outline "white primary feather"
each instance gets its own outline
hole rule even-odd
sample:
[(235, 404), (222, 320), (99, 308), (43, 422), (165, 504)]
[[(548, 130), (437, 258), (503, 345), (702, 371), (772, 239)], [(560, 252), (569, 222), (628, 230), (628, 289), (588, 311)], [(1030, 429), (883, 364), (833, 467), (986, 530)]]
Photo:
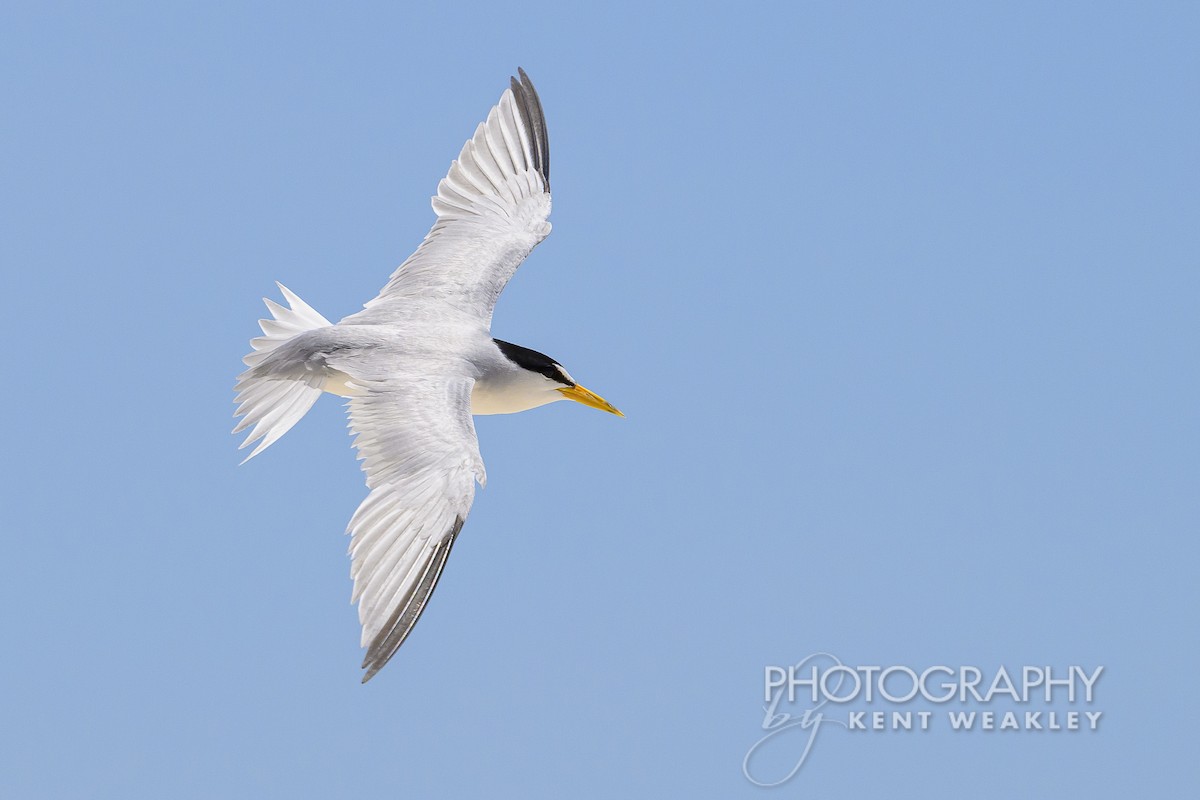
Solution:
[[(351, 568), (362, 631), (361, 645), (370, 648), (364, 661), (368, 679), (387, 661), (404, 640), (437, 582), (434, 575), (423, 597), (414, 595), (440, 546), (447, 552), (470, 510), (476, 481), (483, 483), (486, 479), (472, 421), (470, 399), (473, 381), (466, 377), (441, 379), (426, 375), (420, 379), (394, 384), (370, 384), (365, 394), (349, 401), (351, 426), (371, 491), (349, 523)], [(399, 614), (410, 602), (420, 604), (410, 621)]]

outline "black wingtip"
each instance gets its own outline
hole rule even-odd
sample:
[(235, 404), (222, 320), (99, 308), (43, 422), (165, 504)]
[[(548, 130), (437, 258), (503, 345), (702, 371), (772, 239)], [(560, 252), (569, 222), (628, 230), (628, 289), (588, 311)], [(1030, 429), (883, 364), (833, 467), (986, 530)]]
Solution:
[(466, 521), (459, 516), (452, 527), (431, 552), (420, 577), (399, 605), (385, 627), (370, 644), (361, 666), (367, 670), (361, 681), (364, 685), (384, 667), (406, 639), (416, 624), (438, 582), (457, 536)]
[(550, 158), (547, 127), (541, 102), (535, 87), (523, 68), (518, 67), (518, 77), (510, 77), (510, 85), (525, 127), (529, 130), (534, 153), (535, 165), (545, 181), (548, 189), (550, 182)]

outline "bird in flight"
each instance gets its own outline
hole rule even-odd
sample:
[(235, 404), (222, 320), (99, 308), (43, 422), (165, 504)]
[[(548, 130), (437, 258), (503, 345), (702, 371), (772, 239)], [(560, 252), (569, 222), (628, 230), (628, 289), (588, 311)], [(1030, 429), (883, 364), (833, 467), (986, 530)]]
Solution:
[(461, 150), (431, 201), (437, 220), (417, 250), (395, 270), (381, 292), (357, 312), (333, 324), (280, 283), (287, 307), (263, 298), (273, 318), (259, 321), (264, 335), (253, 340), (235, 388), (240, 420), (233, 433), (251, 429), (241, 448), (257, 443), (246, 461), (274, 443), (304, 415), (323, 391), (348, 398), (350, 425), (369, 491), (349, 522), (351, 570), (362, 633), (364, 684), (388, 662), (414, 627), (436, 585), (473, 502), (475, 483), (487, 483), (471, 415), (515, 413), (565, 399), (622, 416), (613, 405), (576, 382), (561, 364), (540, 352), (493, 338), (489, 329), (496, 300), (520, 264), (551, 231), (550, 162), (546, 124), (539, 96), (523, 69)]

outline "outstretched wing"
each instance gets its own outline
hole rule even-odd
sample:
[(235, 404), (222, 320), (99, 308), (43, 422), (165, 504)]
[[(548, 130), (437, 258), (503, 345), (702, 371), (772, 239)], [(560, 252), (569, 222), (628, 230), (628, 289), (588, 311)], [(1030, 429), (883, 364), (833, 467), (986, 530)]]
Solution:
[(387, 322), (405, 314), (411, 299), (446, 303), (483, 320), (487, 326), (501, 291), (531, 250), (550, 233), (549, 149), (545, 121), (539, 97), (524, 70), (519, 70), (520, 79), (515, 78), (453, 163), (431, 202), (438, 219), (416, 252), (397, 269), (379, 295), (349, 319), (361, 322)]
[(437, 583), (452, 546), (471, 508), (476, 480), (486, 480), (469, 409), (473, 379), (461, 377), (441, 378), (425, 376), (397, 385), (372, 383), (349, 403), (351, 427), (371, 492), (350, 521), (353, 598), (359, 605), (366, 682), (386, 664), (415, 625)]

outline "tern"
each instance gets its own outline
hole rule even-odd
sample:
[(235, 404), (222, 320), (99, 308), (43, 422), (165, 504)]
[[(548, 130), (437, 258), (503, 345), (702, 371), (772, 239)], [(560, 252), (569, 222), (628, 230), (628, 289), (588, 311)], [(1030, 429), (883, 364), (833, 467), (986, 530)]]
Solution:
[(253, 340), (236, 385), (236, 432), (251, 429), (241, 448), (257, 443), (247, 461), (281, 438), (325, 392), (347, 398), (350, 425), (369, 491), (349, 522), (352, 590), (362, 628), (364, 684), (390, 660), (413, 628), (429, 600), (472, 505), (476, 483), (487, 484), (472, 415), (514, 413), (567, 399), (623, 417), (613, 405), (576, 382), (561, 364), (540, 352), (493, 338), (490, 329), (495, 302), (518, 267), (551, 230), (550, 159), (546, 124), (539, 96), (526, 73), (521, 70), (460, 152), (431, 200), (437, 221), (416, 251), (396, 269), (380, 293), (357, 312), (333, 324), (281, 284), (277, 284), (288, 306), (263, 298), (273, 318), (259, 321), (264, 335)]

